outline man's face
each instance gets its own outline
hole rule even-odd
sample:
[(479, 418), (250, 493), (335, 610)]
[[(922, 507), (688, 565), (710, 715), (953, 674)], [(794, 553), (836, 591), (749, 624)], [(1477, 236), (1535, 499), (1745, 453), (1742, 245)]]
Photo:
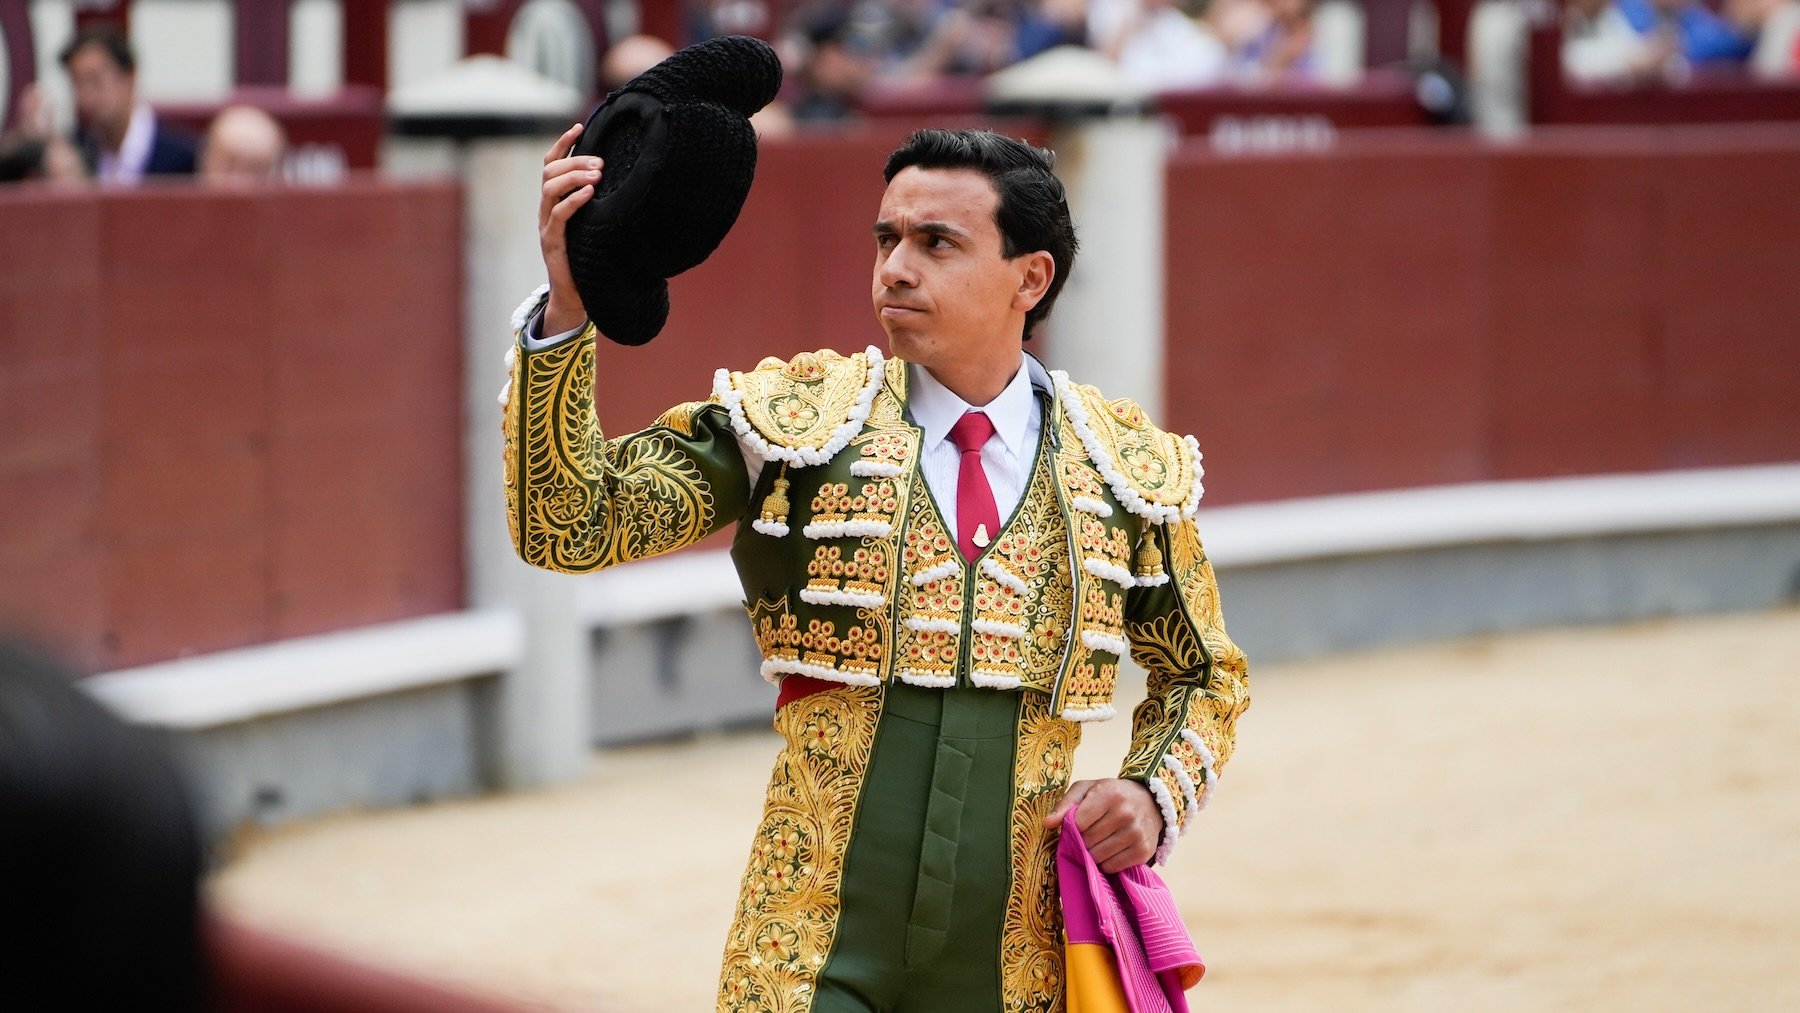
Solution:
[(998, 196), (986, 175), (971, 169), (926, 169), (914, 166), (900, 171), (886, 188), (875, 227), (876, 254), (872, 290), (873, 304), (895, 355), (930, 369), (951, 364), (962, 358), (992, 356), (998, 348), (1018, 348), (1022, 313), (1035, 299), (1018, 306), (1027, 257), (1007, 258), (1002, 255), (1002, 238), (995, 220)]
[(71, 55), (67, 68), (73, 88), (77, 115), (82, 124), (91, 128), (121, 133), (130, 118), (134, 101), (134, 79), (117, 65), (102, 47), (89, 44)]

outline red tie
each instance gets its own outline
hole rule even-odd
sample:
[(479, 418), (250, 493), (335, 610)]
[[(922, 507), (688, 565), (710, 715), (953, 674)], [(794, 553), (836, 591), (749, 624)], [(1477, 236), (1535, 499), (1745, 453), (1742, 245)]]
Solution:
[(973, 562), (998, 533), (999, 521), (997, 506), (980, 458), (981, 448), (996, 431), (991, 421), (983, 412), (973, 411), (964, 414), (950, 430), (949, 437), (961, 452), (957, 491), (958, 546), (968, 560)]

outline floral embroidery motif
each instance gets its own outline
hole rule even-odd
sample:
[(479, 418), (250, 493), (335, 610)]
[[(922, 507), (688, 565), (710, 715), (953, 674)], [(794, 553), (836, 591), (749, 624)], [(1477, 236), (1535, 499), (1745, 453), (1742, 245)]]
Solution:
[(1079, 725), (1057, 719), (1050, 713), (1047, 695), (1027, 692), (1022, 697), (1015, 761), (1010, 846), (1013, 874), (1001, 939), (1001, 974), (1002, 1008), (1006, 1013), (1050, 1013), (1064, 1009), (1060, 903), (1055, 868), (1055, 834), (1041, 825), (1067, 788), (1073, 754), (1082, 733)]
[(1058, 388), (1061, 406), (1093, 463), (1126, 509), (1158, 524), (1191, 518), (1203, 493), (1201, 455), (1194, 440), (1161, 431), (1152, 426), (1138, 405), (1127, 399), (1108, 401), (1094, 387), (1072, 383), (1064, 372), (1054, 370), (1051, 375)]
[(584, 572), (665, 552), (699, 540), (712, 530), (718, 514), (713, 492), (699, 461), (684, 450), (681, 422), (691, 427), (706, 405), (684, 405), (664, 416), (670, 423), (608, 441), (600, 430), (593, 408), (594, 346), (589, 336), (515, 359), (512, 390), (519, 395), (507, 404), (502, 427), (506, 438), (505, 479), (509, 523), (520, 557), (532, 565), (563, 572)]
[(831, 460), (863, 427), (885, 375), (879, 350), (872, 346), (848, 358), (830, 349), (801, 353), (786, 361), (768, 357), (749, 373), (716, 372), (713, 395), (729, 412), (733, 429), (761, 457), (799, 467), (819, 465)]
[(880, 705), (879, 687), (842, 687), (797, 699), (776, 712), (775, 725), (785, 742), (774, 768), (727, 942), (719, 989), (718, 1008), (736, 1013), (804, 1013), (812, 1007), (812, 988), (837, 931), (844, 860), (871, 753)]

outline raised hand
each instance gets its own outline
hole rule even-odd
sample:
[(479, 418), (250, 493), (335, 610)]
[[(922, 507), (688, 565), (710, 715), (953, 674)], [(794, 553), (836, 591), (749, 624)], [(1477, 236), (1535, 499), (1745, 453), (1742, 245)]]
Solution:
[(538, 217), (540, 244), (550, 287), (542, 324), (542, 335), (552, 335), (584, 325), (587, 317), (568, 264), (565, 231), (570, 215), (594, 198), (604, 164), (600, 158), (592, 156), (565, 156), (583, 130), (583, 124), (575, 124), (557, 140), (545, 155), (541, 198)]

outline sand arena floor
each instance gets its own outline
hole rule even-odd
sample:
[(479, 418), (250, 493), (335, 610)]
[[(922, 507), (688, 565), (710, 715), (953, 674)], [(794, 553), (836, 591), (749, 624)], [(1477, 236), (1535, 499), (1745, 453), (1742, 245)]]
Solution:
[[(1254, 705), (1240, 728), (1240, 749), (1216, 800), (1165, 871), (1211, 970), (1189, 997), (1199, 1011), (1800, 1010), (1800, 610), (1770, 614), (1536, 633), (1253, 668)], [(216, 900), (242, 917), (357, 956), (559, 1009), (710, 1010), (720, 948), (776, 742), (766, 731), (599, 753), (583, 782), (551, 791), (328, 819), (245, 837), (210, 886)], [(1092, 728), (1079, 754), (1077, 776), (1105, 776), (1124, 750), (1125, 721)]]

